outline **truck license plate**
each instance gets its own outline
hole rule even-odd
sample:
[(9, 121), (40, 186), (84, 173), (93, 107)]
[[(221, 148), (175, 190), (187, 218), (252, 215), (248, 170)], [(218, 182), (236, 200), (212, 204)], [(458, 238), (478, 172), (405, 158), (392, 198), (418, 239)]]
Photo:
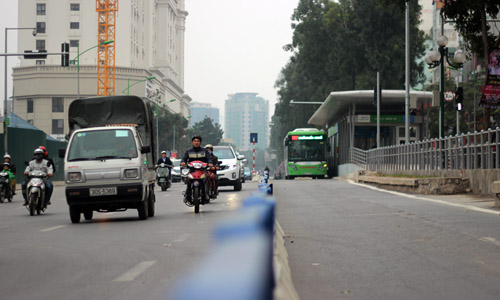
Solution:
[(117, 195), (117, 188), (115, 187), (107, 187), (105, 188), (90, 188), (89, 191), (90, 196), (98, 196), (113, 195)]

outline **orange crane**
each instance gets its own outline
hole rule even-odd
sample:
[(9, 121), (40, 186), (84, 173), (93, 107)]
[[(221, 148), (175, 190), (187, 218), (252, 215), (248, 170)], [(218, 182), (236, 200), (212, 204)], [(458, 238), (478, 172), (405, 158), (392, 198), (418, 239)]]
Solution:
[(97, 87), (97, 96), (110, 96), (115, 95), (115, 42), (114, 44), (116, 33), (116, 14), (118, 10), (118, 0), (96, 0), (96, 11), (98, 14), (98, 54)]

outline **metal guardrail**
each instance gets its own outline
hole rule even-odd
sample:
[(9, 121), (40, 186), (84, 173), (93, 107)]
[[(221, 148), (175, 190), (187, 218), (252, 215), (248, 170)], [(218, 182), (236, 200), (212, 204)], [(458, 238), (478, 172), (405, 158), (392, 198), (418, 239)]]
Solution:
[(272, 193), (272, 185), (266, 184), (259, 184), (259, 193), (255, 194), (244, 200), (242, 207), (237, 216), (226, 220), (219, 224), (214, 231), (215, 247), (209, 251), (209, 255), (201, 263), (195, 271), (180, 281), (174, 293), (173, 299), (192, 300), (269, 300), (273, 299), (273, 291), (275, 287), (273, 265), (275, 200), (265, 194)]
[(357, 148), (350, 148), (349, 158), (351, 163), (358, 165), (362, 167), (365, 167), (367, 163), (367, 151)]
[[(498, 151), (500, 144), (500, 127), (492, 130), (477, 132), (421, 141), (408, 144), (383, 147), (366, 151), (355, 148), (350, 148), (350, 162), (363, 166), (370, 170), (450, 170), (473, 169), (494, 169), (500, 167), (500, 151)], [(363, 164), (363, 151), (366, 155), (366, 160)]]

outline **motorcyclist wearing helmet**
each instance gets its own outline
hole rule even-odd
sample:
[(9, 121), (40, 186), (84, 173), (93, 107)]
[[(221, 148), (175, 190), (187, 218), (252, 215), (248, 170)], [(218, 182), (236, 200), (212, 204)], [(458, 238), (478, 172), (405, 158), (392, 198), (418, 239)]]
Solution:
[[(45, 151), (42, 149), (38, 148), (34, 150), (34, 160), (30, 161), (24, 172), (25, 175), (28, 175), (30, 171), (40, 170), (46, 173), (49, 179), (53, 174), (53, 168), (51, 164), (50, 164), (48, 160), (44, 159)], [(45, 184), (46, 190), (45, 201), (45, 205), (50, 204), (50, 198), (53, 190), (53, 186), (51, 180), (46, 180)], [(22, 191), (24, 199), (24, 205), (28, 204), (27, 202), (26, 187), (28, 180), (25, 180), (22, 185)]]
[[(192, 148), (188, 149), (181, 160), (180, 166), (183, 167), (188, 163), (192, 161), (200, 161), (208, 163), (209, 167), (213, 167), (212, 161), (212, 157), (211, 153), (201, 146), (202, 139), (200, 135), (196, 135), (192, 137)], [(187, 184), (185, 196), (187, 198), (185, 199), (190, 201), (191, 197), (191, 187), (189, 181)]]
[[(170, 158), (167, 157), (167, 153), (166, 151), (162, 151), (161, 153), (161, 157), (158, 160), (155, 166), (156, 169), (160, 164), (162, 164), (163, 163), (170, 166), (173, 166), (173, 164)], [(169, 178), (171, 181), (171, 168), (173, 167), (169, 167)]]
[(11, 183), (11, 187), (12, 195), (16, 195), (15, 190), (16, 192), (16, 182), (15, 177), (16, 171), (16, 167), (12, 160), (11, 156), (9, 154), (5, 154), (4, 157), (4, 162), (8, 162), (10, 165), (10, 170), (13, 176), (13, 178), (10, 183)]
[(56, 171), (56, 168), (54, 162), (48, 155), (49, 154), (47, 148), (43, 146), (39, 146), (38, 148), (43, 150), (44, 152), (44, 160), (45, 158), (49, 162), (53, 169), (53, 173), (57, 172)]
[[(211, 144), (207, 144), (205, 147), (207, 150), (212, 156), (212, 161), (213, 165), (217, 171), (219, 168), (219, 163), (218, 158), (213, 152), (213, 147)], [(218, 179), (216, 171), (215, 172), (215, 195), (218, 195)]]

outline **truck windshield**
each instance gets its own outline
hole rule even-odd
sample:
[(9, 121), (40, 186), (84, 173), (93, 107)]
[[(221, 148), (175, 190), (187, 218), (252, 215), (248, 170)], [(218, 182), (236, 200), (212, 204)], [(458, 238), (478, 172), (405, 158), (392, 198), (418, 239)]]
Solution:
[(73, 138), (69, 148), (68, 161), (88, 160), (111, 159), (127, 159), (139, 157), (138, 156), (137, 146), (131, 130), (127, 129), (110, 129), (108, 130), (100, 130), (77, 133)]

